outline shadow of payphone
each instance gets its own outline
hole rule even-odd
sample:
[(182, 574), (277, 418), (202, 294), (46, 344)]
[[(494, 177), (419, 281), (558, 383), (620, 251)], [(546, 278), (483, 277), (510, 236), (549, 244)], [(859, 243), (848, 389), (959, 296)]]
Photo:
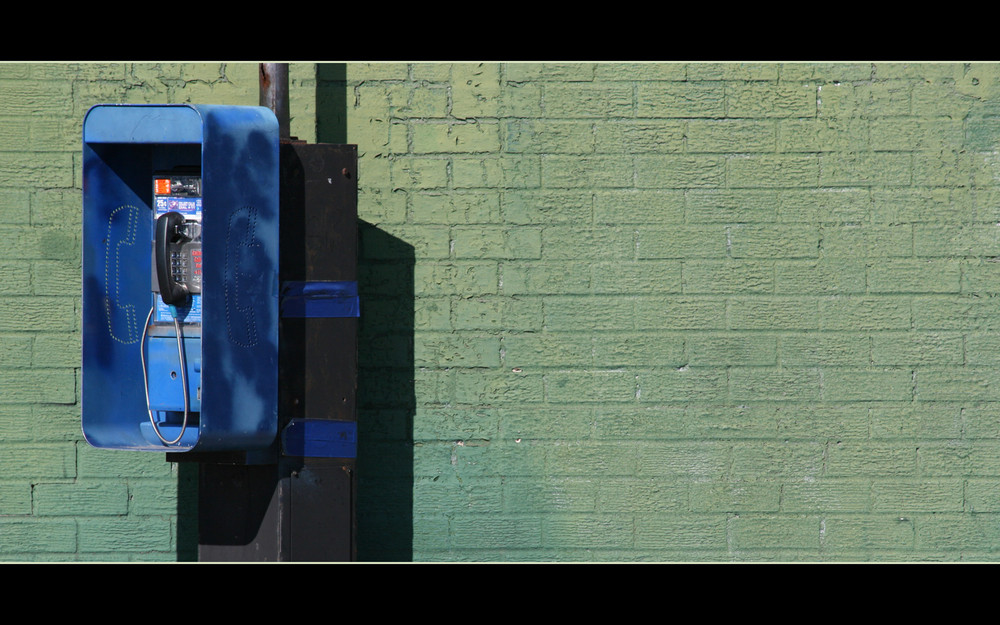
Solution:
[(94, 447), (161, 452), (260, 450), (274, 447), (278, 425), (279, 221), (279, 143), (277, 119), (264, 107), (188, 105), (98, 105), (89, 110), (83, 124), (83, 203), (82, 422), (85, 438)]

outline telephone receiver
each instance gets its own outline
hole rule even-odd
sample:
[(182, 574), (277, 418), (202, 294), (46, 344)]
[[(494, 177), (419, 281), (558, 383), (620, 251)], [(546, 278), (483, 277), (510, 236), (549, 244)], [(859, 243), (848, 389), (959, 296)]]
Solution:
[(164, 303), (171, 306), (179, 306), (186, 303), (190, 294), (187, 286), (175, 280), (171, 267), (171, 245), (183, 242), (190, 239), (182, 232), (181, 226), (185, 224), (185, 218), (180, 213), (171, 211), (163, 214), (157, 218), (155, 228), (154, 252), (156, 267), (156, 273), (160, 290), (160, 295)]

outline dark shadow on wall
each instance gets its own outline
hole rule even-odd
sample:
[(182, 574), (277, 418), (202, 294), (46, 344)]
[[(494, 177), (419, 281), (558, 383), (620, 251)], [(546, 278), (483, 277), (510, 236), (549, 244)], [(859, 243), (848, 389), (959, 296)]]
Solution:
[(349, 142), (347, 136), (347, 112), (346, 63), (319, 63), (316, 68), (316, 134), (318, 143), (344, 144)]
[(413, 421), (415, 410), (414, 367), (414, 247), (404, 241), (382, 231), (373, 225), (359, 220), (360, 247), (358, 273), (361, 314), (359, 327), (358, 382), (358, 442), (357, 551), (359, 561), (412, 561), (413, 493)]

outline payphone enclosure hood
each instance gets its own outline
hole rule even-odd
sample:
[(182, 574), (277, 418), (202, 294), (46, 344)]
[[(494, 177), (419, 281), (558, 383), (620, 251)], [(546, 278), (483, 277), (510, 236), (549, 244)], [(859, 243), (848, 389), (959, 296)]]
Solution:
[[(278, 343), (279, 139), (277, 118), (266, 107), (180, 104), (174, 105), (96, 105), (87, 112), (83, 122), (82, 428), (87, 442), (100, 448), (164, 452), (254, 450), (270, 447), (277, 433), (278, 377)], [(200, 377), (190, 391), (200, 409), (187, 427), (192, 430), (176, 445), (166, 446), (142, 431), (151, 421), (140, 348), (151, 329), (175, 341), (172, 326), (143, 323), (159, 296), (151, 286), (154, 221), (152, 178), (161, 172), (180, 172), (200, 177), (201, 290), (197, 316), (186, 310), (183, 335), (189, 370)], [(169, 379), (163, 386), (172, 393)]]

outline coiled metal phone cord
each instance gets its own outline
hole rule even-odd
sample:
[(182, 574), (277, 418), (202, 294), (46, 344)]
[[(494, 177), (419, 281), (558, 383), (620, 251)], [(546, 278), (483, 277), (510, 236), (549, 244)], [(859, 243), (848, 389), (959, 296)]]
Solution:
[(184, 402), (184, 415), (180, 433), (174, 440), (168, 441), (161, 433), (153, 415), (150, 405), (148, 375), (145, 356), (145, 343), (150, 321), (155, 308), (155, 304), (148, 313), (144, 327), (140, 347), (140, 355), (142, 364), (144, 387), (147, 409), (152, 427), (158, 438), (166, 445), (175, 445), (183, 438), (188, 422), (190, 409), (189, 402), (189, 391), (186, 373), (186, 361), (180, 323), (175, 307), (170, 306), (174, 324), (177, 341)]

